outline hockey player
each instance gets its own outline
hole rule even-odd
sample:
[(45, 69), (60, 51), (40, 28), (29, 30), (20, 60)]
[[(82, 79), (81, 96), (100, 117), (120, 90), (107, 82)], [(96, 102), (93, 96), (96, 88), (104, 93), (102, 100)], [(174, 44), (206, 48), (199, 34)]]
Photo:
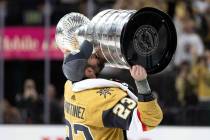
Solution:
[(125, 139), (134, 140), (139, 140), (143, 132), (154, 128), (159, 125), (163, 117), (161, 109), (152, 93), (149, 85), (147, 81), (147, 74), (144, 68), (139, 65), (135, 65), (130, 68), (131, 75), (135, 81), (139, 93), (134, 93), (126, 86), (118, 82), (97, 78), (97, 76), (103, 68), (104, 64), (103, 60), (95, 54), (92, 54), (93, 47), (88, 41), (84, 41), (80, 48), (80, 52), (76, 54), (70, 54), (66, 55), (63, 65), (63, 72), (67, 79), (65, 86), (64, 97), (65, 98), (64, 105), (64, 110), (66, 122), (66, 131), (67, 133), (66, 140), (127, 140)]

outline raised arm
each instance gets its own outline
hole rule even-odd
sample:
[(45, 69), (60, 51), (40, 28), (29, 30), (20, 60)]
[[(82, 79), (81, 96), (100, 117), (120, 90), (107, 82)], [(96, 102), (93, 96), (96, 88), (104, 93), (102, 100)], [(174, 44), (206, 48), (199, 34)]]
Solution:
[(138, 101), (137, 111), (138, 113), (142, 123), (145, 125), (144, 130), (148, 130), (153, 128), (157, 126), (161, 121), (163, 117), (161, 108), (159, 106), (157, 102), (157, 100), (152, 93), (148, 82), (147, 79), (147, 75), (146, 70), (142, 67), (138, 65), (134, 65), (130, 70), (131, 75), (134, 79), (138, 90), (138, 95), (137, 93)]

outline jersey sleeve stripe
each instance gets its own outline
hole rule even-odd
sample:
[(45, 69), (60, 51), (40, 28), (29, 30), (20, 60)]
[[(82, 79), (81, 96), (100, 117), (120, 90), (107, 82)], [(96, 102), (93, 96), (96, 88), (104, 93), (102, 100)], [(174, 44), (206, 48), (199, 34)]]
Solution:
[(142, 127), (143, 131), (147, 131), (147, 126), (144, 124), (143, 123), (141, 119), (141, 115), (139, 111), (137, 109), (137, 115), (142, 125)]

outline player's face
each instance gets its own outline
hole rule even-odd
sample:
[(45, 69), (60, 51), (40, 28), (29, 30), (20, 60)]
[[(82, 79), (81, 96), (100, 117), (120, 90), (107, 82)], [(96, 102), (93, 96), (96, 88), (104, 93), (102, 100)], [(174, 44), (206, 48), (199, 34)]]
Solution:
[(98, 51), (96, 52), (89, 57), (88, 61), (88, 65), (86, 69), (87, 69), (85, 73), (85, 76), (88, 78), (96, 78), (99, 73), (100, 73), (104, 66), (105, 61), (102, 56), (103, 55), (98, 55), (100, 54)]

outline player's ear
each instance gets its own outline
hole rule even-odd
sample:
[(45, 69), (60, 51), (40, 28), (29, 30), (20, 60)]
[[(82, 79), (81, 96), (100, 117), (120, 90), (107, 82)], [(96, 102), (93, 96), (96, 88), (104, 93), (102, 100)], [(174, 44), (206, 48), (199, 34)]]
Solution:
[(84, 71), (86, 77), (88, 75), (93, 71), (91, 67), (86, 67)]
[(91, 67), (86, 67), (84, 72), (84, 76), (88, 78), (96, 78), (96, 74), (95, 70)]

